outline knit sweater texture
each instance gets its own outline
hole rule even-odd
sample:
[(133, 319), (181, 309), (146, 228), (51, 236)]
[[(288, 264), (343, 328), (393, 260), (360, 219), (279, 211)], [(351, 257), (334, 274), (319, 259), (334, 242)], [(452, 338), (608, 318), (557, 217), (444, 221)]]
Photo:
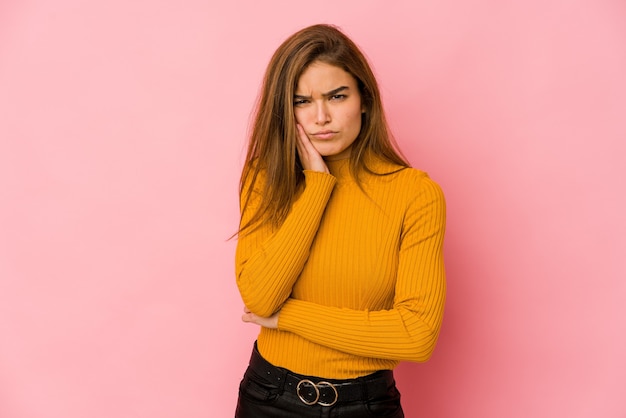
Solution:
[[(354, 378), (382, 370), (394, 369), (400, 361), (423, 362), (431, 356), (441, 328), (445, 298), (445, 276), (442, 250), (445, 226), (445, 201), (440, 187), (421, 170), (400, 167), (378, 160), (370, 161), (370, 166), (378, 173), (396, 173), (384, 175), (361, 174), (362, 190), (349, 171), (349, 159), (327, 162), (331, 174), (305, 170), (304, 186), (283, 224), (277, 228), (266, 225), (240, 233), (236, 251), (236, 279), (244, 304), (257, 315), (269, 316), (280, 310), (278, 329), (261, 328), (257, 341), (260, 354), (274, 365), (302, 374), (334, 379)], [(259, 195), (256, 189), (242, 215), (243, 225), (251, 218), (257, 206)]]

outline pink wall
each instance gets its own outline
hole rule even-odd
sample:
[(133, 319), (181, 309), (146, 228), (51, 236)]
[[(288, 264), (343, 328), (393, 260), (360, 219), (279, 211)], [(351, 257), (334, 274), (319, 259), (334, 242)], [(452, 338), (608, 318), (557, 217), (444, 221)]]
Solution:
[(446, 252), (449, 277), (449, 299), (440, 343), (430, 363), (401, 365), (397, 374), (408, 417), (449, 418), (626, 417), (623, 394), (626, 377), (626, 245), (624, 167), (626, 152), (626, 3), (620, 0), (537, 0), (513, 2), (446, 0), (436, 2), (414, 1), (223, 2), (32, 0), (0, 3), (0, 418), (232, 417), (237, 389), (257, 330), (238, 321), (242, 307), (233, 278), (234, 242), (226, 242), (237, 226), (237, 182), (249, 113), (270, 54), (287, 35), (306, 25), (319, 22), (337, 23), (358, 41), (374, 64), (397, 140), (415, 165), (428, 171), (444, 187), (450, 208)]

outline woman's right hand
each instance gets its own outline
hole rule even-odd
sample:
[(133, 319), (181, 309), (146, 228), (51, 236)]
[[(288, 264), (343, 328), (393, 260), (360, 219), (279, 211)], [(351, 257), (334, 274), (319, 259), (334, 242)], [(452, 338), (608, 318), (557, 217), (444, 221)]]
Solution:
[(328, 168), (323, 158), (315, 148), (311, 142), (300, 124), (295, 124), (298, 132), (298, 136), (296, 144), (299, 157), (303, 167), (303, 169), (308, 170), (329, 173)]

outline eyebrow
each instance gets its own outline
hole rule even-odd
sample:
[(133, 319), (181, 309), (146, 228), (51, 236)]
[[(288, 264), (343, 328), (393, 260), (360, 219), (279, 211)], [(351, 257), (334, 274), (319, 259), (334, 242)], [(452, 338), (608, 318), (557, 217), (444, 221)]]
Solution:
[[(322, 94), (322, 97), (327, 97), (332, 96), (345, 90), (349, 89), (349, 87), (347, 86), (342, 86), (325, 93)], [(313, 98), (311, 96), (307, 96), (295, 94), (294, 97), (296, 99), (309, 99)]]

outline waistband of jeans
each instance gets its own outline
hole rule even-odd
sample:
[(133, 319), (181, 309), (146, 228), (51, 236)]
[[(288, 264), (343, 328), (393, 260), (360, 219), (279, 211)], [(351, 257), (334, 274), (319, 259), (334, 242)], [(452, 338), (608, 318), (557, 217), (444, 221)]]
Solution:
[(381, 370), (369, 375), (352, 379), (325, 379), (320, 377), (297, 374), (286, 369), (274, 366), (261, 356), (255, 342), (249, 365), (254, 373), (300, 398), (306, 404), (318, 404), (326, 406), (342, 403), (366, 400), (387, 394), (390, 387), (394, 386), (395, 382), (392, 370)]

